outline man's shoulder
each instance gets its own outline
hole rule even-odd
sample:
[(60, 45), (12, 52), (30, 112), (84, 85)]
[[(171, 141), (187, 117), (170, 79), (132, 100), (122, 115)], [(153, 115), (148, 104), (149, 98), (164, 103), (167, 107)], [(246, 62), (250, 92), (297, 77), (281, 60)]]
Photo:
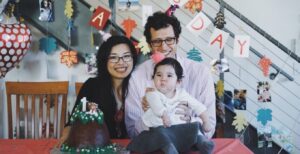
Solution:
[(151, 59), (148, 60), (147, 60), (137, 66), (134, 70), (132, 74), (133, 77), (147, 76), (148, 73), (152, 73), (148, 71), (153, 71), (153, 63)]
[(189, 59), (185, 57), (183, 58), (181, 58), (181, 64), (184, 68), (185, 69), (187, 70), (185, 71), (191, 71), (195, 73), (195, 72), (199, 72), (208, 71), (209, 69), (208, 65), (207, 64), (203, 62), (199, 62)]

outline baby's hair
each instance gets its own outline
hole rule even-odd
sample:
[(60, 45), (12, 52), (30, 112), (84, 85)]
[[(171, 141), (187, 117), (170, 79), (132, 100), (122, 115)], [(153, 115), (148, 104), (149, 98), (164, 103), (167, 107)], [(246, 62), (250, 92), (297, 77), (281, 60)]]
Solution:
[(179, 81), (184, 77), (183, 74), (183, 69), (179, 62), (176, 59), (172, 58), (166, 58), (164, 59), (155, 65), (153, 75), (152, 77), (153, 79), (158, 67), (164, 65), (168, 65), (173, 67), (175, 71), (176, 77), (177, 75), (177, 80)]

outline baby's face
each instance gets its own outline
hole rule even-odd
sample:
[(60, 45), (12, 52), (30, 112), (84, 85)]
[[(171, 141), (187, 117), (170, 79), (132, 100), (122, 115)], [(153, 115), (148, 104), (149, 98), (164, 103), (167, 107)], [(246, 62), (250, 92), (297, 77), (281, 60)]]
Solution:
[(157, 68), (157, 69), (154, 76), (154, 83), (157, 90), (166, 95), (171, 94), (175, 91), (176, 87), (177, 83), (178, 85), (177, 77), (175, 71), (173, 67), (169, 65), (162, 65)]

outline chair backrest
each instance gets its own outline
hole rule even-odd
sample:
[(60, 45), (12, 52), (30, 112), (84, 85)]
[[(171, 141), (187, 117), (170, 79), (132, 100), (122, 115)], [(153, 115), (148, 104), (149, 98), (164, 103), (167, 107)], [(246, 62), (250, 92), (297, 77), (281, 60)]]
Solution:
[[(68, 89), (68, 85), (69, 85), (67, 81), (60, 82), (6, 82), (7, 106), (8, 115), (9, 133), (9, 138), (13, 138), (15, 132), (15, 134), (16, 138), (20, 138), (20, 131), (24, 132), (24, 138), (59, 138), (62, 133), (66, 120), (67, 99)], [(13, 116), (15, 119), (15, 127), (13, 127)], [(15, 99), (15, 103), (11, 102)], [(14, 132), (13, 130), (17, 130)]]
[(82, 82), (77, 82), (76, 81), (75, 86), (76, 95), (78, 95), (81, 88), (83, 84)]

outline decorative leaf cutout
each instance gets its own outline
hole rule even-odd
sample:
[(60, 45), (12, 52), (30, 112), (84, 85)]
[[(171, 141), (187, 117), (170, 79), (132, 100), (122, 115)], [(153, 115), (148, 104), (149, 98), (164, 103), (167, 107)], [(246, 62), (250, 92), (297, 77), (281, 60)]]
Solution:
[(77, 52), (75, 51), (62, 51), (60, 55), (61, 63), (65, 63), (68, 67), (70, 67), (74, 64), (77, 64), (78, 63)]
[(188, 58), (195, 61), (201, 62), (202, 61), (201, 54), (199, 51), (200, 50), (197, 50), (194, 46), (193, 49), (190, 50), (187, 54), (187, 58)]
[(222, 97), (224, 93), (224, 84), (222, 80), (219, 80), (217, 83), (216, 88), (217, 94), (220, 99), (221, 95)]
[(270, 109), (261, 109), (257, 111), (258, 113), (257, 117), (257, 121), (260, 121), (262, 125), (266, 126), (264, 125), (266, 125), (268, 121), (272, 121), (272, 114), (271, 116), (272, 110)]
[(247, 127), (248, 123), (243, 114), (239, 112), (237, 112), (235, 117), (234, 118), (232, 125), (236, 127), (234, 128), (239, 132), (241, 132), (245, 127), (246, 125)]
[(264, 57), (260, 59), (259, 64), (263, 72), (263, 74), (265, 77), (268, 76), (269, 72), (269, 68), (272, 63), (270, 59), (265, 57), (264, 55)]
[(125, 20), (122, 22), (122, 24), (124, 28), (126, 33), (126, 37), (130, 38), (131, 36), (131, 34), (133, 30), (137, 25), (135, 21), (136, 20), (133, 20), (129, 18)]
[(71, 19), (73, 15), (73, 10), (74, 12), (73, 7), (72, 0), (67, 0), (66, 3), (64, 13), (68, 19)]
[(200, 12), (202, 9), (203, 4), (202, 6), (202, 0), (190, 0), (185, 4), (185, 8), (187, 9), (193, 14), (196, 12)]
[(39, 49), (46, 52), (48, 54), (50, 54), (57, 49), (57, 46), (56, 39), (55, 39), (51, 37), (47, 37), (45, 38), (46, 37), (42, 38), (39, 41), (40, 45), (39, 43)]

